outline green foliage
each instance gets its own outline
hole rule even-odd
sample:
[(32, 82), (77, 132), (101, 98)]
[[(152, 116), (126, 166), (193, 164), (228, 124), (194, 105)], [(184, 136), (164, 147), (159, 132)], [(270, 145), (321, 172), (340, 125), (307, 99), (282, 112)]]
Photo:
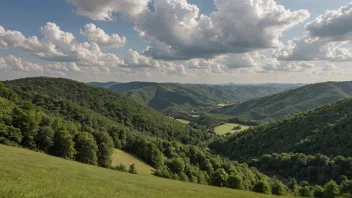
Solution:
[(277, 195), (283, 196), (281, 195), (286, 195), (288, 194), (287, 187), (280, 181), (276, 179), (273, 184), (272, 187), (271, 192), (272, 190), (272, 194)]
[(125, 165), (121, 164), (120, 165), (116, 167), (116, 170), (124, 172), (128, 172), (128, 171)]
[(99, 166), (104, 167), (109, 167), (111, 163), (111, 156), (113, 152), (114, 144), (112, 139), (107, 132), (96, 132), (94, 133), (93, 134), (95, 139), (98, 147), (97, 158), (98, 156), (98, 162)]
[(243, 178), (238, 175), (232, 174), (228, 177), (227, 182), (227, 184), (229, 188), (237, 189), (242, 190), (244, 189), (243, 182)]
[(331, 181), (329, 182), (325, 185), (324, 194), (324, 198), (335, 198), (339, 197), (340, 193), (339, 186), (337, 185), (335, 181)]
[(135, 164), (131, 164), (129, 168), (128, 172), (132, 174), (137, 174), (137, 170), (136, 169)]
[(55, 132), (54, 138), (54, 142), (52, 150), (52, 153), (57, 156), (60, 157), (67, 159), (74, 159), (74, 157), (76, 153), (76, 151), (74, 147), (75, 143), (74, 143), (72, 135), (70, 135), (68, 131), (62, 130), (60, 131)]
[(228, 174), (227, 173), (223, 168), (218, 168), (220, 169), (217, 169), (214, 173), (211, 178), (211, 183), (216, 186), (225, 186), (227, 182), (228, 178)]
[(324, 188), (323, 188), (320, 186), (315, 186), (313, 189), (313, 196), (319, 198), (325, 197), (324, 196)]
[(98, 163), (98, 159), (97, 155), (98, 147), (94, 139), (93, 135), (90, 134), (85, 132), (83, 132), (78, 134), (77, 134), (74, 141), (75, 143), (75, 148), (77, 152), (76, 157), (75, 157), (77, 161), (88, 164), (97, 165)]
[(254, 186), (254, 189), (252, 189), (256, 192), (266, 194), (271, 194), (271, 188), (269, 184), (265, 181), (261, 180), (262, 181), (258, 181)]
[(287, 91), (261, 98), (254, 99), (243, 103), (224, 107), (213, 111), (213, 113), (223, 114), (233, 116), (245, 117), (254, 120), (276, 120), (292, 114), (301, 112), (316, 108), (320, 106), (352, 96), (352, 82), (329, 82), (325, 83), (321, 83), (309, 85), (293, 90)]

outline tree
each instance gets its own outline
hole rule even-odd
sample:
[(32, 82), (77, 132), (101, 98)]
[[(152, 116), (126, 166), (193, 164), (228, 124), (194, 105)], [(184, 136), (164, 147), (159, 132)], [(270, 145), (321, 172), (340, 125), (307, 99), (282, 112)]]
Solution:
[(131, 164), (129, 168), (128, 172), (133, 174), (137, 174), (137, 171), (135, 167), (135, 164)]
[(76, 154), (76, 151), (74, 147), (74, 142), (71, 135), (67, 131), (63, 130), (61, 131), (59, 131), (55, 132), (54, 139), (54, 144), (52, 153), (57, 156), (60, 157), (67, 159), (73, 159), (75, 154)]
[(285, 195), (287, 194), (287, 190), (285, 185), (280, 181), (276, 179), (273, 184), (272, 187), (272, 194), (277, 195)]
[(270, 194), (271, 194), (271, 188), (269, 184), (264, 180), (261, 180), (257, 182), (254, 186), (254, 191), (259, 193)]
[(51, 128), (52, 127), (44, 126), (42, 127), (40, 127), (36, 136), (35, 139), (38, 149), (39, 149), (45, 152), (49, 152), (51, 148), (54, 144), (54, 137), (55, 133), (54, 132)]
[(185, 167), (185, 164), (182, 158), (178, 157), (179, 158), (173, 158), (168, 164), (169, 169), (170, 167), (171, 172), (179, 174), (184, 171)]
[(102, 167), (109, 167), (111, 163), (111, 157), (113, 152), (114, 144), (112, 139), (109, 135), (108, 133), (104, 132), (95, 132), (97, 133), (93, 133), (96, 143), (98, 147), (97, 158), (98, 156), (98, 165)]
[(75, 142), (75, 148), (77, 152), (76, 159), (77, 161), (88, 164), (96, 165), (98, 164), (98, 160), (97, 155), (98, 147), (92, 134), (91, 134), (84, 132), (83, 133), (79, 133), (75, 138), (74, 140)]
[(315, 186), (313, 189), (313, 196), (319, 198), (325, 197), (324, 196), (324, 188), (323, 188), (320, 186)]
[(300, 196), (305, 197), (311, 197), (313, 193), (309, 186), (303, 186), (299, 187), (298, 191)]
[(217, 169), (214, 173), (211, 178), (211, 181), (212, 185), (219, 186), (226, 186), (226, 183), (228, 179), (228, 175), (226, 171), (222, 168), (218, 168), (220, 169)]
[(241, 178), (239, 175), (231, 174), (228, 179), (227, 182), (227, 186), (230, 188), (236, 189), (240, 189), (240, 190), (244, 189), (243, 182), (242, 176)]
[(115, 168), (119, 171), (126, 172), (128, 171), (125, 165), (121, 164)]
[(324, 198), (334, 198), (338, 197), (340, 192), (339, 187), (336, 183), (336, 182), (332, 180), (330, 181), (325, 185), (324, 192)]

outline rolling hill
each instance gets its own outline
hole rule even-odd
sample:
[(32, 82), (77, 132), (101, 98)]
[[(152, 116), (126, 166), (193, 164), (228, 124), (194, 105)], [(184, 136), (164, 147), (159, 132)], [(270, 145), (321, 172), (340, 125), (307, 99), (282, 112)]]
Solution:
[(246, 131), (234, 134), (227, 139), (218, 140), (210, 145), (211, 149), (231, 159), (235, 159), (249, 164), (258, 168), (269, 175), (273, 175), (280, 176), (284, 178), (295, 178), (301, 181), (308, 181), (314, 184), (324, 185), (332, 179), (340, 183), (348, 179), (352, 180), (352, 168), (351, 164), (352, 160), (352, 98), (348, 98), (312, 110), (288, 117), (277, 122), (263, 124), (257, 127), (252, 127)]
[[(202, 111), (207, 111), (220, 105), (224, 105), (242, 102), (251, 99), (266, 96), (302, 86), (299, 84), (292, 84), (252, 85), (211, 85), (189, 84), (163, 83), (141, 82), (132, 82), (130, 83), (117, 83), (107, 88), (115, 92), (121, 93), (134, 99), (161, 112), (173, 115), (182, 112), (188, 113), (193, 111), (197, 112)], [(96, 86), (95, 82), (88, 85)]]
[(248, 118), (254, 120), (276, 120), (291, 114), (297, 113), (308, 110), (345, 98), (352, 96), (352, 82), (327, 82), (325, 83), (321, 83), (309, 85), (295, 89), (256, 99), (251, 100), (238, 104), (228, 106), (218, 109), (212, 111), (212, 113), (222, 114), (232, 116), (236, 116)]
[(135, 175), (102, 168), (83, 164), (46, 155), (23, 149), (0, 145), (0, 197), (14, 197), (18, 198), (41, 197), (51, 197), (55, 198), (74, 197), (81, 198), (96, 197), (122, 197), (126, 198), (145, 197), (155, 198), (174, 197), (178, 197), (207, 198), (217, 197), (222, 198), (239, 197), (248, 198), (252, 197), (269, 198), (274, 196), (259, 194), (248, 192), (188, 183), (160, 178), (149, 175)]

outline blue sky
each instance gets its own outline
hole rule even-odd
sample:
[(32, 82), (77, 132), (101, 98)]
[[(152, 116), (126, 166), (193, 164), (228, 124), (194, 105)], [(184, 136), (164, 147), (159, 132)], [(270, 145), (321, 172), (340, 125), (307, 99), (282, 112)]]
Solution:
[[(0, 80), (19, 77), (38, 75), (38, 71), (33, 73), (29, 66), (15, 69), (8, 63), (16, 59), (6, 59), (10, 56), (16, 57), (27, 63), (37, 64), (43, 68), (39, 74), (53, 76), (61, 76), (84, 81), (97, 80), (106, 81), (110, 80), (123, 81), (143, 80), (154, 81), (170, 81), (211, 83), (236, 82), (253, 82), (254, 77), (256, 82), (313, 82), (342, 79), (349, 80), (347, 76), (338, 73), (347, 73), (349, 60), (347, 59), (336, 61), (317, 56), (301, 59), (294, 56), (294, 49), (290, 57), (283, 57), (279, 54), (275, 55), (274, 50), (279, 50), (278, 46), (269, 46), (266, 42), (277, 43), (275, 33), (260, 29), (268, 34), (268, 38), (261, 38), (264, 45), (258, 45), (241, 48), (238, 45), (247, 45), (245, 38), (250, 42), (260, 38), (243, 37), (243, 41), (233, 41), (236, 45), (230, 46), (231, 49), (225, 50), (221, 49), (221, 44), (229, 40), (220, 41), (218, 49), (210, 49), (215, 45), (198, 44), (208, 37), (201, 38), (197, 43), (189, 44), (190, 40), (196, 40), (195, 35), (185, 38), (180, 34), (168, 37), (167, 28), (171, 28), (175, 20), (166, 25), (161, 15), (153, 16), (154, 6), (159, 10), (172, 8), (171, 4), (188, 6), (193, 4), (200, 9), (200, 15), (195, 19), (198, 23), (201, 15), (210, 16), (212, 12), (217, 12), (214, 1), (210, 0), (166, 0), (169, 4), (158, 3), (145, 1), (149, 5), (143, 9), (148, 11), (138, 13), (138, 20), (125, 13), (118, 7), (123, 0), (109, 0), (117, 6), (113, 12), (114, 20), (100, 20), (91, 15), (79, 13), (82, 4), (81, 0), (33, 0), (29, 1), (17, 0), (1, 0), (0, 5), (0, 25), (7, 31), (19, 31), (27, 39), (35, 35), (44, 43), (44, 37), (40, 30), (49, 22), (54, 23), (61, 31), (71, 33), (75, 38), (76, 43), (87, 42), (87, 38), (81, 32), (86, 24), (92, 24), (104, 31), (106, 35), (116, 34), (122, 37), (126, 37), (127, 41), (122, 47), (112, 47), (97, 43), (101, 51), (97, 52), (103, 57), (107, 54), (114, 55), (114, 60), (120, 59), (119, 64), (103, 63), (106, 58), (100, 58), (89, 64), (77, 57), (69, 60), (59, 61), (55, 59), (41, 57), (41, 51), (24, 48), (22, 42), (12, 46), (0, 47), (0, 55), (4, 60), (3, 70), (0, 69)], [(287, 45), (287, 41), (306, 36), (308, 32), (305, 27), (307, 23), (313, 21), (327, 10), (333, 10), (338, 11), (340, 7), (349, 5), (350, 1), (344, 0), (327, 1), (323, 0), (276, 0), (277, 5), (283, 5), (286, 12), (292, 11), (302, 16), (295, 22), (287, 22), (289, 28), (283, 27), (273, 30), (283, 34), (279, 41), (283, 45)], [(231, 32), (232, 38), (242, 34), (235, 28), (226, 30), (226, 25), (219, 29), (225, 33)], [(227, 21), (213, 21), (213, 24), (224, 22), (231, 24), (243, 19), (232, 18)], [(61, 64), (62, 69), (58, 71), (49, 71), (53, 64)], [(155, 21), (155, 27), (150, 27), (151, 23), (144, 19), (149, 17)], [(321, 75), (328, 67), (333, 71), (327, 76)], [(168, 47), (159, 49), (156, 41), (164, 43)], [(232, 10), (223, 8), (219, 13), (225, 16), (224, 12), (232, 12)], [(188, 44), (174, 43), (186, 38)], [(313, 66), (319, 68), (308, 72), (304, 70)], [(166, 55), (166, 49), (171, 49), (175, 51)], [(298, 12), (303, 9), (309, 11), (309, 18), (306, 12)], [(280, 46), (281, 51), (287, 50), (286, 46)], [(57, 44), (58, 53), (64, 53)], [(185, 9), (181, 9), (174, 13), (188, 11)], [(240, 0), (234, 0), (233, 3), (241, 4)], [(243, 27), (247, 27), (245, 23), (252, 23), (244, 20)], [(349, 37), (340, 42), (351, 41)], [(190, 17), (189, 22), (190, 26), (194, 25)], [(230, 0), (216, 0), (220, 2), (226, 2)], [(132, 6), (144, 6), (137, 3)], [(79, 50), (71, 53), (80, 54)], [(99, 10), (92, 14), (98, 14)], [(146, 33), (142, 37), (140, 33)], [(325, 44), (320, 50), (329, 44)], [(195, 52), (196, 48), (201, 52)], [(234, 14), (239, 11), (233, 10)], [(216, 39), (216, 35), (211, 35)], [(271, 60), (273, 56), (276, 60)], [(257, 18), (253, 20), (262, 20)], [(264, 59), (261, 55), (265, 55)]]

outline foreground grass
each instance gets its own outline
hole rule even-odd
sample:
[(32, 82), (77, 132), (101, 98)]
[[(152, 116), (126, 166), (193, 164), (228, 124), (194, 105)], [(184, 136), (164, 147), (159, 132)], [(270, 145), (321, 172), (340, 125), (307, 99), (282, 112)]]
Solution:
[(77, 198), (101, 197), (107, 198), (111, 197), (120, 198), (131, 198), (135, 197), (142, 198), (172, 198), (181, 197), (204, 198), (250, 198), (254, 197), (263, 198), (270, 198), (271, 196), (242, 191), (238, 191), (224, 188), (218, 188), (204, 185), (200, 185), (164, 179), (148, 175), (136, 175), (110, 170), (66, 160), (27, 150), (0, 145), (0, 197), (5, 198), (13, 197), (18, 198), (26, 197), (41, 198), (47, 197), (62, 198), (68, 197)]
[(149, 175), (153, 173), (154, 172), (154, 168), (153, 168), (137, 158), (123, 151), (116, 149), (115, 149), (113, 154), (112, 157), (112, 163), (110, 163), (114, 166), (119, 166), (117, 165), (121, 164), (125, 165), (128, 169), (131, 164), (135, 164), (138, 174), (142, 174)]
[[(235, 133), (240, 132), (249, 128), (249, 126), (242, 125), (238, 124), (228, 123), (226, 124), (224, 124), (219, 126), (214, 129), (214, 132), (218, 135), (223, 135), (229, 132), (231, 133)], [(242, 128), (238, 130), (233, 130), (234, 127), (236, 127), (239, 126)]]

